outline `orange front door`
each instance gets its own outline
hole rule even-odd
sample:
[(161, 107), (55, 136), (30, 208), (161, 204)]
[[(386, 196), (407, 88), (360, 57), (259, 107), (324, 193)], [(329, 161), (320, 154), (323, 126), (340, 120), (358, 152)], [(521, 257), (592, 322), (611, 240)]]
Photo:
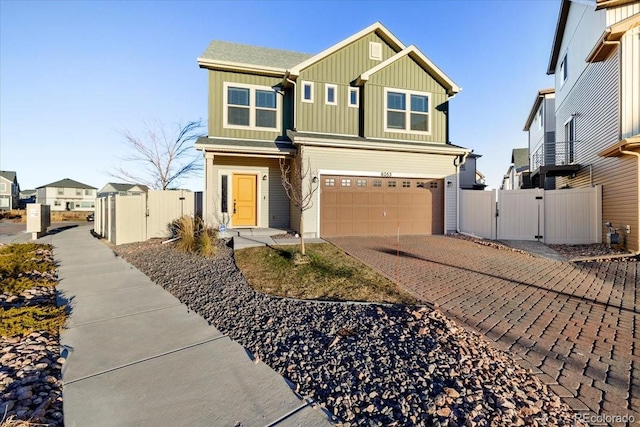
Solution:
[(256, 217), (256, 204), (257, 196), (256, 192), (257, 186), (257, 175), (233, 174), (233, 191), (232, 214), (232, 222), (233, 226), (257, 226)]

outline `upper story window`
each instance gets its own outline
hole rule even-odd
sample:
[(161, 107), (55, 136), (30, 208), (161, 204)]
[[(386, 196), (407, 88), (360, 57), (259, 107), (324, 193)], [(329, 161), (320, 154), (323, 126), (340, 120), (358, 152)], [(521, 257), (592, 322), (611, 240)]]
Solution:
[(276, 92), (271, 87), (255, 86), (225, 82), (224, 117), (224, 128), (235, 128), (242, 129), (247, 128), (259, 130), (269, 130), (271, 131), (279, 129), (279, 113), (278, 109), (279, 103)]
[(382, 60), (382, 44), (378, 42), (369, 42), (369, 58), (373, 60)]
[(350, 87), (348, 91), (348, 106), (351, 107), (358, 107), (359, 103), (359, 88), (355, 87)]
[(88, 189), (87, 188), (84, 192), (84, 194), (88, 196), (92, 195), (92, 190)]
[(568, 74), (567, 53), (565, 53), (560, 65), (560, 80), (562, 86), (567, 79), (568, 77)]
[(538, 121), (539, 129), (542, 129), (543, 127), (543, 109), (542, 105), (541, 105), (538, 111), (537, 117)]
[(385, 89), (385, 132), (400, 132), (421, 133), (426, 134), (430, 132), (430, 105), (428, 93), (391, 89)]
[(57, 194), (60, 195), (64, 195), (64, 188), (57, 188)]
[(337, 105), (337, 86), (334, 84), (325, 84), (325, 103), (328, 105)]
[(563, 158), (561, 157), (560, 160), (561, 164), (572, 164), (575, 160), (575, 141), (576, 137), (575, 132), (575, 121), (574, 117), (572, 117), (564, 123), (564, 138), (565, 142), (564, 147), (561, 147), (556, 154), (562, 156), (564, 154)]
[(8, 191), (6, 190), (7, 186), (6, 188), (6, 183), (0, 183), (0, 192), (4, 192)]
[(82, 190), (80, 189), (76, 189), (76, 196), (81, 196), (82, 194)]
[(305, 81), (301, 82), (302, 88), (302, 102), (304, 102), (313, 103), (314, 93), (314, 86), (312, 82), (303, 82)]

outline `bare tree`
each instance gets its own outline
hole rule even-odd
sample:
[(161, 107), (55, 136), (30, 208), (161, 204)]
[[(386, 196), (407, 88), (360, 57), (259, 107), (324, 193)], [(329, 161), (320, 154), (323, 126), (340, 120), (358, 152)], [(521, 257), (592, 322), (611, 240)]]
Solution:
[(153, 127), (145, 122), (145, 131), (141, 137), (125, 129), (120, 132), (131, 154), (121, 159), (135, 166), (129, 167), (119, 167), (106, 173), (125, 182), (144, 184), (153, 189), (165, 190), (180, 180), (201, 171), (203, 166), (201, 158), (193, 148), (193, 142), (203, 135), (202, 131), (204, 127), (203, 121), (199, 119), (185, 124), (176, 124), (172, 132), (167, 132), (166, 127), (158, 122)]
[(311, 175), (311, 165), (309, 160), (304, 165), (302, 147), (300, 147), (298, 156), (289, 162), (284, 159), (280, 159), (281, 180), (287, 195), (293, 204), (300, 212), (300, 228), (299, 232), (301, 241), (301, 252), (302, 256), (306, 256), (304, 237), (304, 212), (313, 206), (313, 197), (318, 188), (317, 184), (313, 182)]

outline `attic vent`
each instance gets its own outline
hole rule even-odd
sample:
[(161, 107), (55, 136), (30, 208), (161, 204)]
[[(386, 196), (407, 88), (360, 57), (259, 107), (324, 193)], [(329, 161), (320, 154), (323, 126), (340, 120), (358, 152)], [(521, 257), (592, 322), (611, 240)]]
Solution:
[(377, 42), (370, 42), (369, 45), (369, 55), (370, 59), (375, 60), (382, 60), (382, 44)]

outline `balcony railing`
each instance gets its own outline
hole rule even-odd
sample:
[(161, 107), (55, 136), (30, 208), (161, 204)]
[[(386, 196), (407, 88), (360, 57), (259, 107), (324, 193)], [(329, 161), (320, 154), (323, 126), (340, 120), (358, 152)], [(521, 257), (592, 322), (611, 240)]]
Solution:
[(578, 141), (564, 141), (562, 142), (557, 142), (554, 144), (548, 143), (542, 144), (531, 156), (530, 163), (530, 171), (537, 171), (541, 166), (555, 166), (575, 164), (577, 156), (576, 148), (579, 146)]

